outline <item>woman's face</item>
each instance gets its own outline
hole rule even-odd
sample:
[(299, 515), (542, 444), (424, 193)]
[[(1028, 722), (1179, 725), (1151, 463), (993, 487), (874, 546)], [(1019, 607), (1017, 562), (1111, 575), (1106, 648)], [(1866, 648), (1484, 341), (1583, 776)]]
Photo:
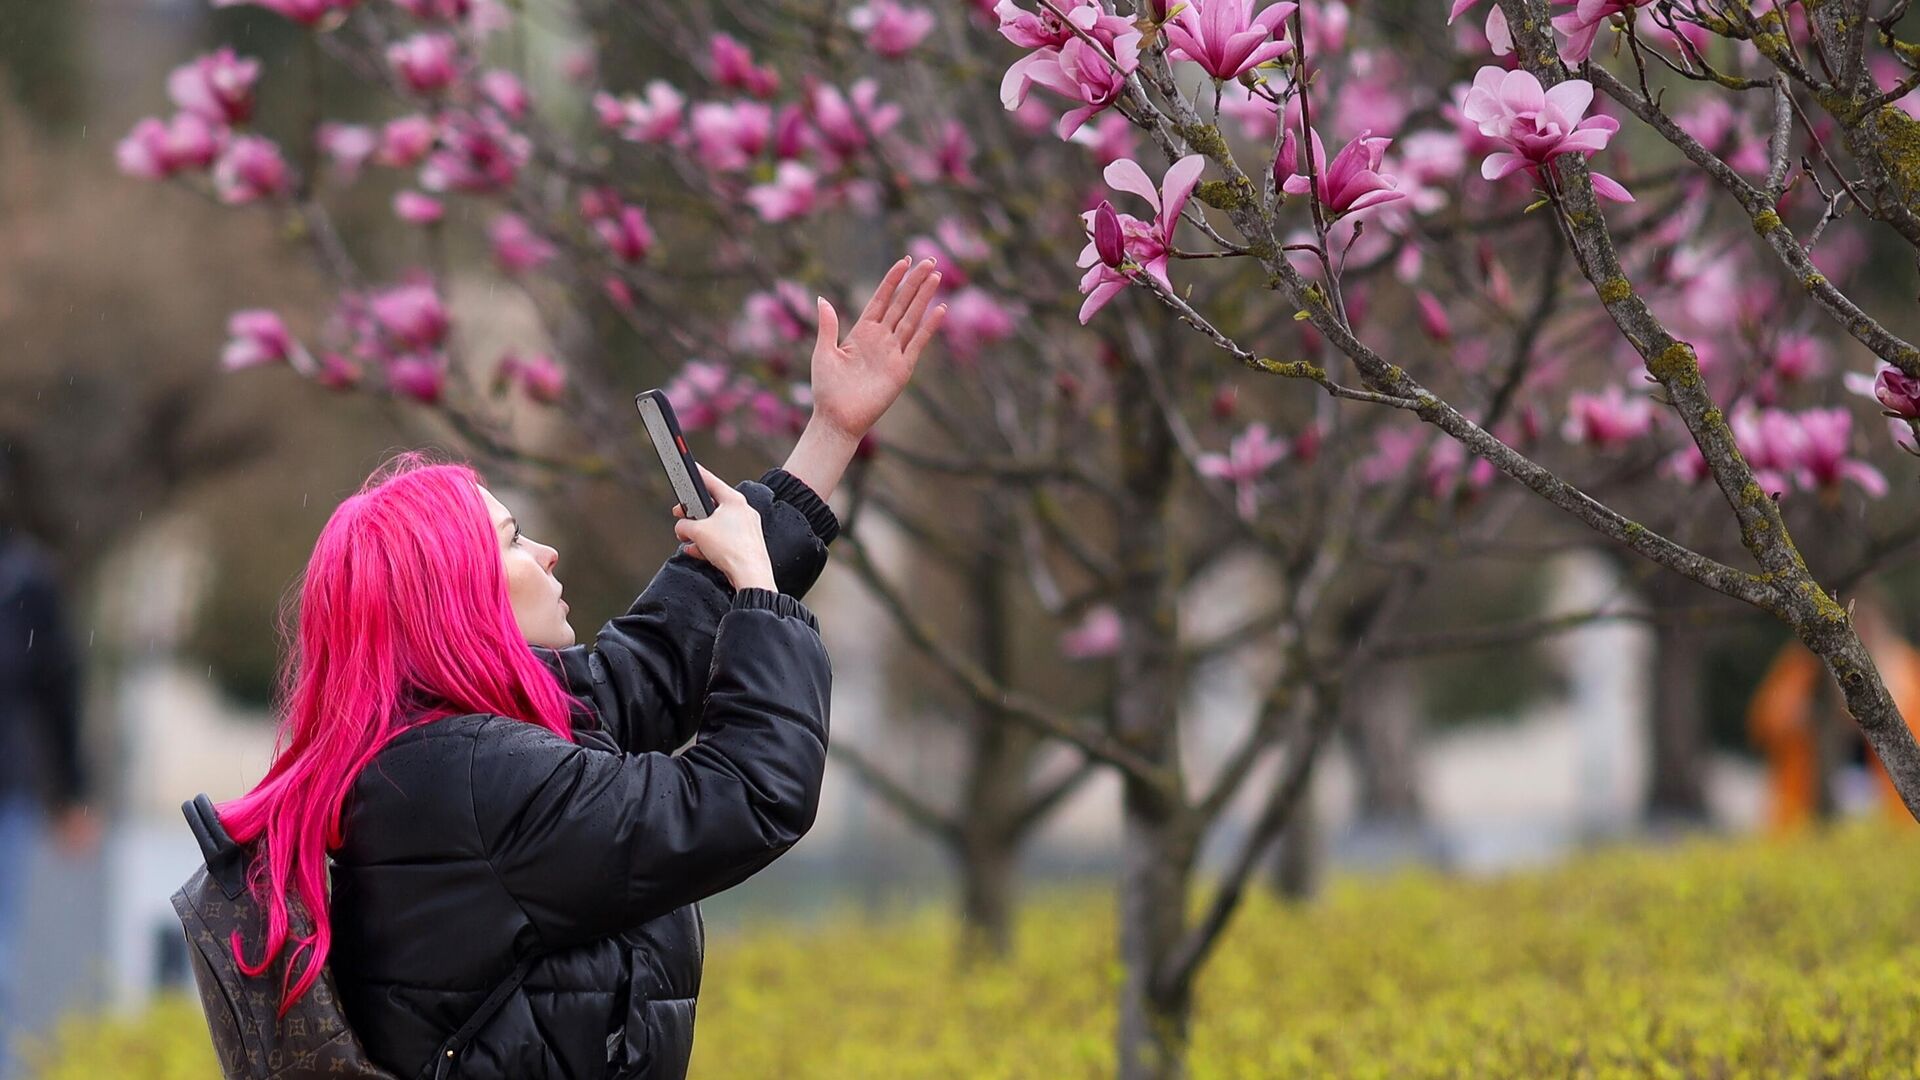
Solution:
[(513, 613), (519, 628), (529, 644), (559, 649), (574, 645), (576, 635), (567, 620), (568, 605), (561, 597), (563, 586), (554, 575), (558, 557), (557, 551), (521, 535), (512, 513), (482, 486), (480, 490), (489, 509), (505, 571)]

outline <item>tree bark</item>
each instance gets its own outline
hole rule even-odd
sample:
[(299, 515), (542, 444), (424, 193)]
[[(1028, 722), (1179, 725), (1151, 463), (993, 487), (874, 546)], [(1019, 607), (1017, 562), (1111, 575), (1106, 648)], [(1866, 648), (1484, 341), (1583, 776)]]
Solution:
[[(1705, 787), (1707, 756), (1706, 721), (1702, 679), (1707, 634), (1701, 625), (1664, 619), (1657, 620), (1650, 736), (1650, 782), (1644, 814), (1649, 824), (1700, 825), (1708, 821)], [(1658, 613), (1687, 606), (1690, 591), (1659, 587), (1663, 582), (1657, 578), (1647, 598)]]
[(1418, 703), (1407, 664), (1384, 664), (1368, 679), (1349, 692), (1356, 699), (1351, 730), (1355, 733), (1360, 789), (1360, 815), (1365, 823), (1403, 828), (1417, 826), (1424, 821), (1424, 809), (1419, 794), (1419, 725)]
[[(1112, 716), (1116, 736), (1131, 748), (1178, 777), (1177, 688), (1181, 685), (1175, 612), (1174, 555), (1169, 525), (1174, 450), (1139, 364), (1157, 362), (1155, 357), (1134, 357), (1118, 372), (1116, 407), (1122, 482), (1130, 504), (1117, 532), (1117, 549), (1123, 580), (1116, 602), (1124, 629), (1114, 668)], [(1192, 997), (1187, 980), (1168, 977), (1184, 933), (1195, 851), (1195, 831), (1178, 792), (1129, 776), (1123, 784), (1121, 865), (1118, 902), (1118, 949), (1124, 972), (1118, 1012), (1118, 1055), (1120, 1080), (1176, 1080), (1184, 1076)]]

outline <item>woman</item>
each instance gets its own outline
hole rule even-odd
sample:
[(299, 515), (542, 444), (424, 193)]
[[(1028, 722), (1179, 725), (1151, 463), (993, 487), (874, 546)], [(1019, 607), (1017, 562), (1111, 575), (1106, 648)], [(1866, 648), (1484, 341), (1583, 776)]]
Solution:
[[(899, 395), (946, 308), (928, 306), (940, 280), (930, 261), (893, 266), (841, 347), (835, 311), (822, 299), (812, 373), (813, 417), (785, 466), (735, 490), (702, 470), (720, 508), (708, 518), (674, 523), (684, 547), (670, 558), (627, 613), (605, 624), (592, 645), (575, 645), (552, 548), (533, 542), (469, 469), (403, 456), (336, 509), (315, 545), (284, 677), (282, 749), (256, 789), (217, 810), (238, 842), (265, 838), (249, 884), (270, 913), (266, 956), (238, 958), (251, 974), (291, 947), (283, 1003), (296, 999), (331, 962), (344, 1011), (372, 1057), (401, 1076), (414, 1076), (524, 956), (538, 957), (524, 980), (460, 1055), (452, 1075), (471, 1078), (684, 1077), (705, 941), (696, 902), (742, 881), (790, 848), (812, 825), (824, 766), (831, 668), (814, 617), (799, 599), (821, 571), (838, 524), (826, 502), (857, 443)], [(285, 897), (295, 889), (315, 916), (315, 933), (296, 942), (288, 932)]]

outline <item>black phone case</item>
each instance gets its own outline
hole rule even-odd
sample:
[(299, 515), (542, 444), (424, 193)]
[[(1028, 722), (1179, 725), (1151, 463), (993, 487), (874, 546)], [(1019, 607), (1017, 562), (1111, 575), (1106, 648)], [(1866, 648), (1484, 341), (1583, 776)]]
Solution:
[(688, 448), (671, 404), (663, 390), (654, 388), (635, 396), (636, 406), (676, 494), (688, 517), (702, 520), (717, 510), (717, 503), (704, 483), (694, 457)]

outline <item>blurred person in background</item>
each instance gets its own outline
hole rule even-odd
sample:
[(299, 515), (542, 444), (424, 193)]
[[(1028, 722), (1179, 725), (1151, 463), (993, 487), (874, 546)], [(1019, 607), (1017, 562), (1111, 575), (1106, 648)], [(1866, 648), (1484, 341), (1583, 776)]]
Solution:
[[(1849, 775), (1870, 775), (1870, 798), (1889, 822), (1915, 824), (1886, 771), (1855, 726), (1826, 668), (1799, 640), (1790, 638), (1775, 656), (1748, 706), (1749, 735), (1766, 757), (1768, 781), (1767, 831), (1776, 836), (1794, 833), (1816, 819), (1829, 819), (1847, 807), (1841, 782)], [(1913, 731), (1920, 706), (1920, 652), (1907, 642), (1890, 620), (1882, 600), (1870, 593), (1861, 595), (1853, 606), (1853, 620), (1899, 711)]]
[(9, 1018), (20, 1013), (13, 1000), (27, 989), (14, 984), (20, 960), (28, 876), (38, 838), (48, 822), (61, 850), (72, 857), (90, 853), (99, 841), (99, 824), (85, 802), (87, 784), (79, 748), (79, 668), (67, 632), (59, 585), (45, 552), (27, 536), (27, 471), (19, 442), (0, 432), (0, 1080), (15, 1076)]

